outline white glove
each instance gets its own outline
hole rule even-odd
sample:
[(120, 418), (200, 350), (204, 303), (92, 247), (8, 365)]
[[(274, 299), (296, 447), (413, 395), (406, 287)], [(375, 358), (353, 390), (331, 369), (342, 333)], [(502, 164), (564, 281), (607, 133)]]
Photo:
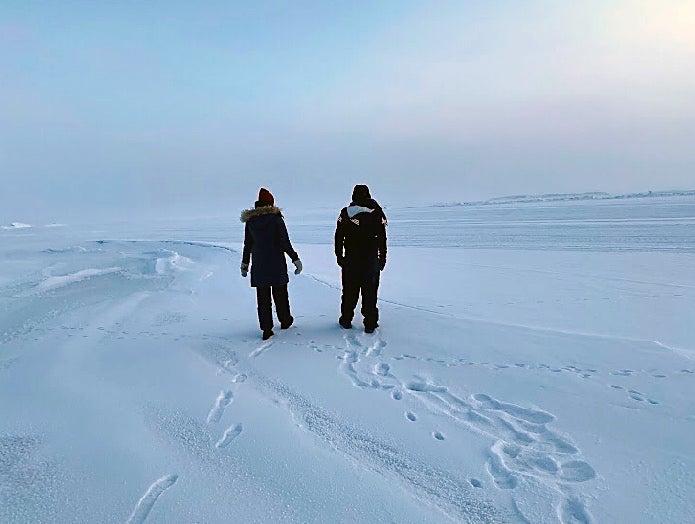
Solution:
[(302, 263), (300, 259), (297, 259), (297, 260), (293, 262), (296, 268), (294, 272), (295, 275), (299, 275), (302, 271), (303, 268)]
[(242, 263), (241, 266), (241, 273), (242, 277), (247, 277), (249, 265), (245, 263)]

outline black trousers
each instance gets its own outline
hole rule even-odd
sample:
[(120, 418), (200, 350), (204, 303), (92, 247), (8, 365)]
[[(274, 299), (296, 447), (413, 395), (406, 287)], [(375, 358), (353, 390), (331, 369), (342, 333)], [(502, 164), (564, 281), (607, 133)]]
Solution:
[(259, 322), (261, 330), (265, 331), (273, 329), (272, 302), (274, 302), (277, 316), (281, 324), (287, 324), (292, 322), (288, 292), (288, 284), (277, 286), (265, 286), (256, 288), (257, 296), (257, 305)]
[(361, 312), (364, 319), (364, 326), (368, 328), (375, 328), (378, 322), (379, 316), (377, 301), (380, 273), (377, 261), (373, 264), (363, 265), (345, 265), (342, 269), (342, 289), (341, 312), (341, 320), (345, 322), (351, 322), (354, 316), (354, 311), (361, 294), (362, 303)]

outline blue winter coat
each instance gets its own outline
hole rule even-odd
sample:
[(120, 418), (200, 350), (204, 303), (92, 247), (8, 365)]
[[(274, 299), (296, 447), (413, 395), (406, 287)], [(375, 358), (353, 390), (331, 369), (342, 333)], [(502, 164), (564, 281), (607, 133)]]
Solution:
[(289, 283), (285, 252), (294, 262), (300, 258), (291, 244), (286, 226), (280, 209), (274, 206), (264, 206), (243, 211), (241, 221), (245, 223), (245, 236), (242, 263), (251, 264), (251, 287), (277, 286)]

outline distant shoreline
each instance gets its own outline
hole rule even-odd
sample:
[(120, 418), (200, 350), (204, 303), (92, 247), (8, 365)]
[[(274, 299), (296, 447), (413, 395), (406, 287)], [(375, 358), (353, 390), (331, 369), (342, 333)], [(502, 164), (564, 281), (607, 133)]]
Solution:
[(558, 193), (531, 195), (516, 195), (499, 197), (495, 197), (487, 200), (466, 202), (436, 203), (426, 207), (451, 207), (472, 206), (493, 205), (515, 203), (571, 202), (569, 201), (621, 200), (645, 198), (660, 198), (679, 197), (683, 196), (690, 197), (695, 197), (695, 190), (668, 190), (666, 191), (652, 191), (622, 194), (616, 195), (604, 192), (564, 193)]

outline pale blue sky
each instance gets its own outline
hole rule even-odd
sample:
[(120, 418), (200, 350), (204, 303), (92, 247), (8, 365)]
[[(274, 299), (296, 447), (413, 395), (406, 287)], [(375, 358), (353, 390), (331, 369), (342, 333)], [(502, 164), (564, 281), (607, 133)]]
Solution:
[(64, 218), (77, 215), (225, 211), (252, 201), (259, 186), (269, 186), (284, 205), (331, 205), (346, 201), (353, 183), (368, 182), (379, 199), (393, 205), (478, 199), (505, 194), (602, 190), (611, 192), (695, 187), (695, 5), (686, 1), (486, 2), (345, 1), (109, 2), (41, 2), (4, 0), (0, 8), (0, 221)]

